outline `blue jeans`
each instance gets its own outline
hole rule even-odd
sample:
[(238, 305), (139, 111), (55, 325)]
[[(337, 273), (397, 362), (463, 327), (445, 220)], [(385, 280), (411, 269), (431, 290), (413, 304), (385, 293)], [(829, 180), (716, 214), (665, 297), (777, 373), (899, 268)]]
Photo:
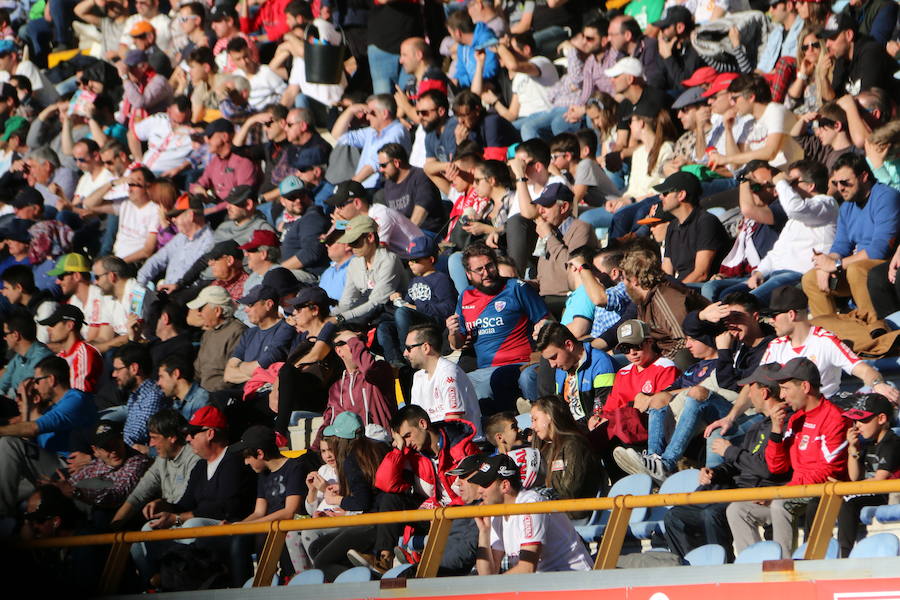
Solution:
[(536, 138), (541, 138), (547, 140), (554, 135), (566, 132), (576, 132), (582, 127), (583, 118), (575, 123), (569, 123), (564, 118), (567, 111), (567, 107), (555, 107), (548, 111), (534, 114), (524, 119), (521, 125), (521, 137), (523, 141)]
[(795, 285), (800, 282), (803, 274), (799, 272), (788, 270), (777, 270), (772, 272), (764, 282), (755, 289), (751, 290), (745, 283), (740, 282), (733, 285), (721, 292), (720, 297), (724, 297), (731, 293), (742, 291), (748, 291), (755, 296), (766, 306), (769, 302), (773, 291), (777, 288), (786, 285)]
[(714, 302), (725, 296), (730, 289), (746, 281), (748, 277), (735, 277), (715, 280), (704, 282), (700, 288), (700, 293), (706, 298)]
[(586, 210), (578, 215), (578, 220), (579, 219), (588, 223), (594, 228), (609, 228), (610, 225), (613, 219), (613, 214), (608, 212), (604, 207), (597, 207)]
[(538, 362), (525, 368), (521, 373), (518, 380), (519, 387), (523, 396), (532, 403), (536, 401), (539, 395), (537, 380), (538, 374)]
[(393, 365), (404, 363), (403, 351), (409, 330), (414, 325), (424, 323), (433, 323), (432, 319), (419, 311), (405, 307), (399, 307), (394, 311), (394, 320), (386, 319), (380, 322), (376, 328), (376, 338), (383, 351), (384, 358)]
[(630, 205), (624, 206), (615, 212), (611, 221), (609, 235), (611, 239), (618, 238), (638, 229), (636, 222), (648, 215), (653, 205), (660, 201), (658, 196), (652, 196)]
[(469, 378), (472, 383), (479, 401), (482, 414), (484, 418), (496, 413), (508, 410), (515, 410), (515, 403), (520, 393), (518, 381), (521, 374), (520, 369), (521, 363), (494, 367), (484, 367), (468, 373)]
[(712, 444), (716, 439), (723, 438), (736, 445), (741, 443), (747, 431), (754, 425), (763, 419), (764, 415), (758, 413), (753, 415), (741, 415), (734, 423), (727, 433), (723, 436), (720, 429), (715, 429), (706, 440), (706, 468), (714, 468), (724, 463), (724, 458), (711, 451)]
[(689, 396), (685, 398), (684, 406), (668, 444), (665, 444), (665, 422), (671, 412), (669, 405), (659, 409), (649, 409), (648, 414), (648, 453), (654, 453), (660, 455), (665, 466), (669, 471), (674, 471), (676, 467), (676, 462), (684, 453), (694, 433), (698, 420), (702, 417), (706, 422), (710, 423), (727, 415), (733, 405), (716, 393), (711, 393), (705, 401), (701, 402)]
[(372, 80), (374, 94), (392, 94), (395, 90), (394, 86), (398, 85), (404, 89), (408, 75), (401, 67), (399, 61), (399, 55), (387, 52), (374, 45), (368, 45), (367, 50), (370, 72)]

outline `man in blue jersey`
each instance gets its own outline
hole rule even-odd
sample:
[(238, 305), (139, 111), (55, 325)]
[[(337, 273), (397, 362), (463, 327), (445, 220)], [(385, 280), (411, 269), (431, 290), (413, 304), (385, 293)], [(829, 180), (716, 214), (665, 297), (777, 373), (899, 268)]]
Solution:
[(464, 250), (463, 259), (471, 285), (463, 291), (455, 313), (446, 320), (451, 347), (456, 350), (471, 344), (476, 356), (477, 369), (468, 374), (482, 403), (482, 415), (487, 416), (500, 411), (513, 409), (519, 392), (518, 379), (521, 366), (529, 362), (532, 349), (532, 333), (548, 315), (546, 306), (536, 290), (521, 280), (499, 276), (496, 251), (483, 244), (473, 244)]

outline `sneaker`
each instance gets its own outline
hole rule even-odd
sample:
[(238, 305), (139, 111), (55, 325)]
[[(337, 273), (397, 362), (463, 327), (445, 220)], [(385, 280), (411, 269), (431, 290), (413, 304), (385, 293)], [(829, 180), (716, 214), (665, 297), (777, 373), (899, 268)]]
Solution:
[(377, 560), (374, 555), (362, 553), (352, 549), (347, 551), (347, 559), (355, 566), (361, 566), (366, 567), (375, 572), (382, 575), (389, 569), (383, 567), (382, 561)]
[(618, 447), (613, 450), (613, 457), (617, 464), (625, 471), (630, 474), (648, 474), (655, 482), (660, 483), (670, 475), (669, 471), (665, 466), (660, 456), (656, 454), (647, 454), (645, 450), (639, 454), (636, 450), (629, 448)]

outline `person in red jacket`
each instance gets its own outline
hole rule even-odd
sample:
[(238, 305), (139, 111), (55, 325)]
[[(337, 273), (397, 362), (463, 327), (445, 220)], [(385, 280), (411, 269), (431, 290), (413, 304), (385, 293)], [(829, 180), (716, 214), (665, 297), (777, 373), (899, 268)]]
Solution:
[[(805, 357), (797, 357), (787, 362), (772, 378), (779, 382), (780, 396), (795, 413), (785, 422), (787, 406), (781, 405), (771, 413), (772, 429), (765, 451), (766, 461), (770, 471), (774, 474), (793, 472), (789, 485), (815, 484), (848, 479), (847, 465), (848, 461), (847, 438), (848, 421), (844, 419), (840, 410), (820, 393), (821, 381), (819, 371), (815, 364)], [(774, 520), (776, 509), (785, 508), (780, 518), (790, 518), (790, 514), (800, 512), (806, 503), (806, 526), (810, 525), (819, 500), (789, 499), (772, 501)]]

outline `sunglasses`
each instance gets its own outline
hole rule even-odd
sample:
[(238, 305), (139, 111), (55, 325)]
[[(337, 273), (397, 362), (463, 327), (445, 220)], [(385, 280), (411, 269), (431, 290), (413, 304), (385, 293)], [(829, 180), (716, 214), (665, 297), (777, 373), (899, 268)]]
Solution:
[(179, 22), (180, 22), (184, 23), (194, 19), (198, 18), (197, 15), (189, 15), (187, 16), (179, 16), (178, 18)]
[(627, 354), (633, 351), (637, 351), (641, 349), (641, 345), (623, 343), (618, 345), (616, 349), (619, 352), (623, 354)]
[(425, 342), (420, 343), (411, 345), (405, 345), (405, 349), (408, 353), (409, 352), (413, 349), (421, 346), (424, 345)]
[(390, 163), (390, 161), (383, 163), (378, 163), (379, 170), (380, 169), (385, 169)]
[(814, 42), (812, 43), (806, 44), (802, 44), (801, 47), (802, 51), (806, 52), (814, 48), (818, 49), (821, 47), (819, 42)]
[(144, 188), (149, 187), (145, 184), (129, 183), (128, 186), (130, 188)]
[(75, 162), (80, 163), (88, 163), (89, 161), (89, 159), (88, 158), (80, 157), (74, 157)]
[(43, 523), (53, 518), (53, 516), (47, 515), (42, 515), (35, 512), (30, 513), (23, 514), (23, 520), (34, 523)]
[(850, 187), (854, 184), (851, 181), (847, 180), (832, 180), (831, 183), (833, 186), (838, 187), (844, 188), (845, 187)]
[(145, 39), (147, 36), (146, 32), (142, 34), (135, 35), (131, 36), (135, 39)]
[(415, 111), (417, 115), (421, 116), (425, 116), (435, 111), (437, 109), (418, 109)]

